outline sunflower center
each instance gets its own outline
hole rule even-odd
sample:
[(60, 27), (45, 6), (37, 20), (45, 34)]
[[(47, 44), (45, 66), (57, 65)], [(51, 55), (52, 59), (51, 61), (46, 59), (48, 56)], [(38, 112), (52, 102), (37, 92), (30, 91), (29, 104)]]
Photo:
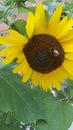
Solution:
[(50, 72), (56, 69), (60, 66), (61, 66), (62, 63), (64, 59), (64, 51), (62, 47), (58, 41), (57, 39), (50, 35), (46, 34), (38, 34), (40, 35), (36, 35), (32, 37), (24, 47), (23, 50), (23, 52), (26, 58), (28, 63), (32, 69), (38, 72), (45, 74)]

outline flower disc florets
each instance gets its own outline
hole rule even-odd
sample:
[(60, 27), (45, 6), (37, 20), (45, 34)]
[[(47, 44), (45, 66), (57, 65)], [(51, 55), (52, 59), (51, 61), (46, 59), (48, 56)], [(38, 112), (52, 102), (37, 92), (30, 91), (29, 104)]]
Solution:
[(41, 34), (37, 35), (34, 35), (28, 42), (23, 49), (23, 51), (27, 60), (27, 61), (32, 69), (36, 71), (41, 73), (45, 73), (45, 74), (50, 72), (54, 70), (60, 66), (61, 66), (62, 63), (64, 59), (64, 51), (62, 47), (58, 41), (57, 39), (50, 35), (46, 34)]

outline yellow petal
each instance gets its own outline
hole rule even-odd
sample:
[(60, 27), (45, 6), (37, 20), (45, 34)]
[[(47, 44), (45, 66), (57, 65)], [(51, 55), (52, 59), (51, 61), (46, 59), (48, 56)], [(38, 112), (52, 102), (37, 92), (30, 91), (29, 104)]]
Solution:
[(49, 23), (48, 21), (47, 31), (50, 35), (55, 33), (55, 29), (56, 29), (58, 22), (59, 24), (61, 14), (62, 12), (62, 5), (61, 4), (57, 7), (56, 11), (55, 11), (50, 19)]
[(48, 74), (48, 77), (51, 81), (54, 87), (59, 91), (61, 88), (61, 83), (64, 82), (65, 79), (69, 77), (69, 73), (67, 72), (63, 66), (60, 67), (51, 73)]
[(52, 79), (53, 81), (53, 87), (55, 87), (59, 92), (61, 88), (61, 83), (58, 81), (57, 80), (55, 76), (54, 75)]
[(8, 30), (9, 33), (11, 37), (17, 41), (18, 42), (23, 43), (27, 43), (27, 38), (16, 31), (14, 30)]
[(63, 18), (57, 26), (55, 32), (54, 36), (57, 36), (63, 29), (66, 24), (66, 23), (68, 19), (67, 15), (66, 17)]
[(20, 54), (16, 57), (18, 58), (16, 62), (18, 64), (25, 61), (23, 60), (27, 60), (26, 59), (23, 52), (22, 51), (18, 53)]
[(66, 35), (60, 38), (59, 37), (60, 42), (65, 43), (63, 42), (67, 43), (65, 42), (70, 42), (73, 38), (73, 30), (70, 30)]
[(44, 89), (42, 90), (46, 90), (46, 88), (45, 84), (46, 86), (45, 81), (44, 74), (41, 74), (40, 76), (39, 83), (41, 87), (42, 88)]
[(48, 88), (51, 92), (52, 90), (53, 84), (52, 79), (53, 78), (49, 77), (49, 74), (45, 74), (45, 85), (46, 85), (45, 89), (47, 92)]
[(36, 24), (35, 22), (36, 25), (35, 30), (35, 34), (40, 34), (45, 33), (46, 20), (45, 15), (44, 9), (42, 4), (40, 3), (41, 4), (37, 4), (36, 6), (35, 19)]
[(71, 29), (71, 28), (73, 25), (73, 21), (72, 21), (68, 23), (60, 33), (56, 38), (58, 39), (62, 37), (68, 33)]
[(32, 84), (34, 85), (38, 85), (38, 76), (37, 72), (33, 71), (32, 78)]
[(32, 73), (32, 69), (29, 67), (27, 71), (25, 73), (23, 78), (23, 82), (27, 82), (30, 78)]
[(73, 43), (71, 44), (65, 44), (62, 46), (64, 50), (64, 52), (73, 52)]
[[(53, 72), (48, 74), (48, 80), (49, 78), (48, 82), (50, 80), (52, 83), (52, 87), (56, 87), (55, 88), (58, 86), (56, 86), (58, 82), (59, 85), (59, 81), (57, 80), (57, 76), (55, 76), (55, 74)], [(58, 88), (59, 88), (60, 87), (58, 87)], [(51, 89), (52, 91), (52, 88)]]
[(18, 42), (16, 40), (9, 36), (0, 36), (0, 44), (16, 44), (16, 46)]
[(72, 75), (73, 75), (73, 61), (66, 59), (65, 59), (63, 63), (64, 68)]
[(40, 87), (44, 89), (44, 80), (43, 82), (44, 78), (43, 80), (43, 74), (39, 73), (38, 74), (38, 78)]
[(23, 62), (13, 69), (13, 73), (15, 73), (28, 69), (29, 67), (26, 61)]
[(67, 22), (67, 24), (73, 21), (73, 18), (71, 16)]
[(0, 52), (0, 56), (11, 56), (16, 53), (20, 52), (22, 49), (22, 47), (17, 47), (19, 48), (15, 47), (12, 47), (14, 46), (6, 48), (1, 51)]
[(29, 37), (32, 37), (34, 31), (35, 25), (35, 19), (34, 15), (30, 12), (28, 15), (28, 17), (26, 25), (26, 32)]
[(70, 40), (62, 42), (61, 43), (59, 39), (59, 41), (63, 48), (64, 45), (64, 47), (67, 46), (73, 46), (73, 39)]
[(67, 53), (65, 56), (66, 59), (73, 60), (73, 53)]
[[(22, 41), (22, 39), (20, 42), (19, 38), (15, 39), (13, 38), (15, 37), (7, 36), (0, 36), (0, 44), (7, 44), (13, 46), (23, 46), (27, 43), (26, 40)], [(17, 39), (18, 39), (18, 40), (17, 41)]]
[(13, 54), (13, 55), (7, 57), (2, 60), (2, 63), (5, 64), (9, 64), (10, 63), (16, 58), (17, 54)]
[(67, 79), (67, 74), (65, 69), (61, 66), (62, 67), (60, 67), (54, 71), (53, 72), (53, 78), (54, 76), (59, 83), (65, 82), (64, 81), (66, 77)]

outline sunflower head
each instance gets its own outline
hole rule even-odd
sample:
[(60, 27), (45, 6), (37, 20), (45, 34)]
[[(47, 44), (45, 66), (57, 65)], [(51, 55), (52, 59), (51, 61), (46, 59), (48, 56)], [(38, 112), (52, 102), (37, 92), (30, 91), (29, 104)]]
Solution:
[(13, 30), (8, 30), (9, 35), (7, 36), (1, 36), (0, 39), (1, 44), (6, 44), (8, 45), (5, 49), (1, 50), (0, 55), (6, 57), (1, 61), (6, 64), (7, 64), (11, 62), (16, 58), (17, 58), (17, 66), (13, 69), (13, 73), (16, 73), (21, 72), (23, 77), (23, 82), (25, 82), (29, 80), (31, 76), (32, 84), (36, 85), (40, 85), (44, 90), (48, 90), (49, 88), (51, 91), (54, 86), (58, 90), (62, 89), (61, 88), (61, 83), (67, 78), (73, 78), (73, 34), (73, 30), (72, 28), (73, 24), (73, 20), (71, 17), (69, 20), (67, 16), (65, 16), (62, 20), (60, 19), (62, 12), (62, 5), (60, 4), (55, 11), (51, 17), (47, 22), (45, 15), (45, 12), (42, 4), (37, 4), (35, 14), (29, 12), (28, 17), (26, 23), (26, 34), (28, 37), (28, 38), (24, 36)]
[(43, 74), (47, 74), (47, 73), (51, 72), (60, 66), (61, 66), (62, 63), (64, 59), (64, 51), (62, 47), (59, 43), (57, 39), (50, 35), (46, 34), (41, 34), (37, 35), (34, 35), (28, 42), (24, 47), (23, 50), (23, 52), (27, 60), (27, 61), (32, 69), (38, 72)]

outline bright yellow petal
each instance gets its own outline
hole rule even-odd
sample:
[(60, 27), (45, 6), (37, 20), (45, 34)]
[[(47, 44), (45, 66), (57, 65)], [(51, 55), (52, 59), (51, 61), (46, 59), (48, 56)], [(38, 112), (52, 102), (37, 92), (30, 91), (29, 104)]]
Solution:
[(73, 39), (70, 39), (72, 40), (61, 42), (59, 41), (62, 46), (69, 46), (67, 45), (73, 46)]
[(58, 76), (56, 72), (53, 72), (49, 74), (49, 79), (50, 77), (53, 87), (55, 88), (59, 91), (61, 88), (61, 78), (59, 77), (58, 79)]
[(73, 40), (73, 30), (70, 30), (66, 35), (60, 38), (59, 37), (60, 43), (61, 41), (64, 45), (64, 41), (66, 43), (67, 42), (71, 42), (69, 41)]
[(9, 34), (8, 36), (0, 36), (0, 44), (8, 44), (12, 45), (21, 46), (26, 44), (28, 40), (25, 38), (27, 37), (25, 37), (14, 30), (8, 30)]
[(45, 33), (46, 20), (45, 15), (44, 9), (42, 4), (37, 4), (36, 6), (35, 19), (36, 24), (35, 22), (36, 25), (35, 30), (35, 34), (40, 34)]
[(66, 59), (73, 60), (73, 53), (67, 53), (65, 56)]
[(62, 37), (68, 33), (71, 29), (71, 28), (73, 25), (73, 21), (72, 21), (68, 23), (60, 33), (60, 34), (57, 35), (59, 36), (55, 37), (58, 39)]
[(34, 15), (30, 12), (28, 15), (28, 17), (26, 25), (26, 32), (29, 37), (32, 37), (34, 31), (35, 25), (35, 19)]
[(38, 78), (40, 87), (43, 88), (44, 91), (44, 80), (43, 82), (44, 78), (43, 80), (43, 74), (39, 73), (38, 74)]
[(54, 87), (59, 91), (61, 88), (61, 83), (64, 82), (65, 79), (69, 77), (69, 73), (67, 72), (63, 66), (60, 67), (54, 71), (48, 74), (48, 77), (51, 81)]
[(0, 36), (0, 44), (16, 44), (16, 46), (18, 42), (12, 37), (8, 36)]
[(0, 52), (0, 56), (6, 56), (4, 57), (8, 56), (11, 56), (16, 53), (20, 52), (22, 49), (22, 47), (12, 47), (14, 46), (6, 48), (1, 51)]
[(15, 73), (28, 69), (29, 67), (26, 61), (23, 62), (13, 69), (13, 73)]
[(48, 88), (51, 92), (52, 91), (53, 83), (51, 77), (50, 78), (48, 74), (45, 74), (45, 85), (46, 85), (45, 89), (47, 92)]
[(27, 43), (27, 38), (16, 31), (14, 30), (8, 30), (9, 33), (11, 37), (17, 41), (19, 44), (19, 42), (22, 43)]
[(33, 71), (32, 76), (32, 84), (34, 85), (38, 85), (38, 76), (37, 72)]
[(66, 59), (65, 59), (63, 63), (64, 68), (72, 75), (73, 75), (73, 61)]
[(52, 79), (53, 83), (53, 87), (55, 87), (59, 92), (61, 88), (61, 83), (58, 81), (57, 80), (55, 76), (54, 75)]
[(13, 55), (7, 57), (2, 60), (2, 63), (5, 64), (9, 64), (10, 63), (16, 58), (17, 54), (13, 54)]
[(20, 54), (16, 57), (18, 58), (16, 62), (18, 64), (25, 61), (23, 60), (27, 60), (26, 59), (23, 52), (22, 51), (18, 53)]
[(59, 24), (61, 14), (62, 12), (62, 5), (61, 4), (57, 7), (56, 11), (55, 11), (50, 19), (50, 21), (48, 23), (47, 29), (47, 33), (51, 35), (55, 33), (55, 29), (56, 29), (58, 22)]
[(67, 24), (73, 21), (73, 18), (71, 16), (67, 22)]
[[(68, 73), (67, 72), (61, 64), (61, 67), (60, 67), (54, 71), (54, 73), (59, 81), (63, 82), (65, 79), (66, 78), (68, 77)], [(59, 75), (59, 76), (58, 77), (58, 75)]]
[(62, 46), (64, 50), (64, 52), (73, 52), (73, 44), (65, 44)]
[(45, 83), (45, 79), (44, 74), (40, 74), (39, 77), (39, 83), (42, 89), (43, 87), (43, 91), (44, 89), (45, 91), (47, 86), (44, 85), (46, 85)]
[(63, 29), (66, 24), (66, 23), (68, 19), (67, 15), (66, 17), (63, 18), (57, 26), (55, 32), (54, 36), (57, 36)]
[[(22, 41), (22, 39), (20, 42), (19, 38), (15, 39), (13, 38), (15, 37), (7, 36), (0, 36), (0, 44), (7, 44), (11, 46), (18, 46), (16, 47), (21, 46), (23, 46), (27, 43), (26, 40)], [(17, 41), (17, 39), (18, 39), (18, 40)]]
[(23, 82), (27, 82), (30, 78), (32, 73), (32, 69), (29, 67), (27, 71), (24, 73)]

